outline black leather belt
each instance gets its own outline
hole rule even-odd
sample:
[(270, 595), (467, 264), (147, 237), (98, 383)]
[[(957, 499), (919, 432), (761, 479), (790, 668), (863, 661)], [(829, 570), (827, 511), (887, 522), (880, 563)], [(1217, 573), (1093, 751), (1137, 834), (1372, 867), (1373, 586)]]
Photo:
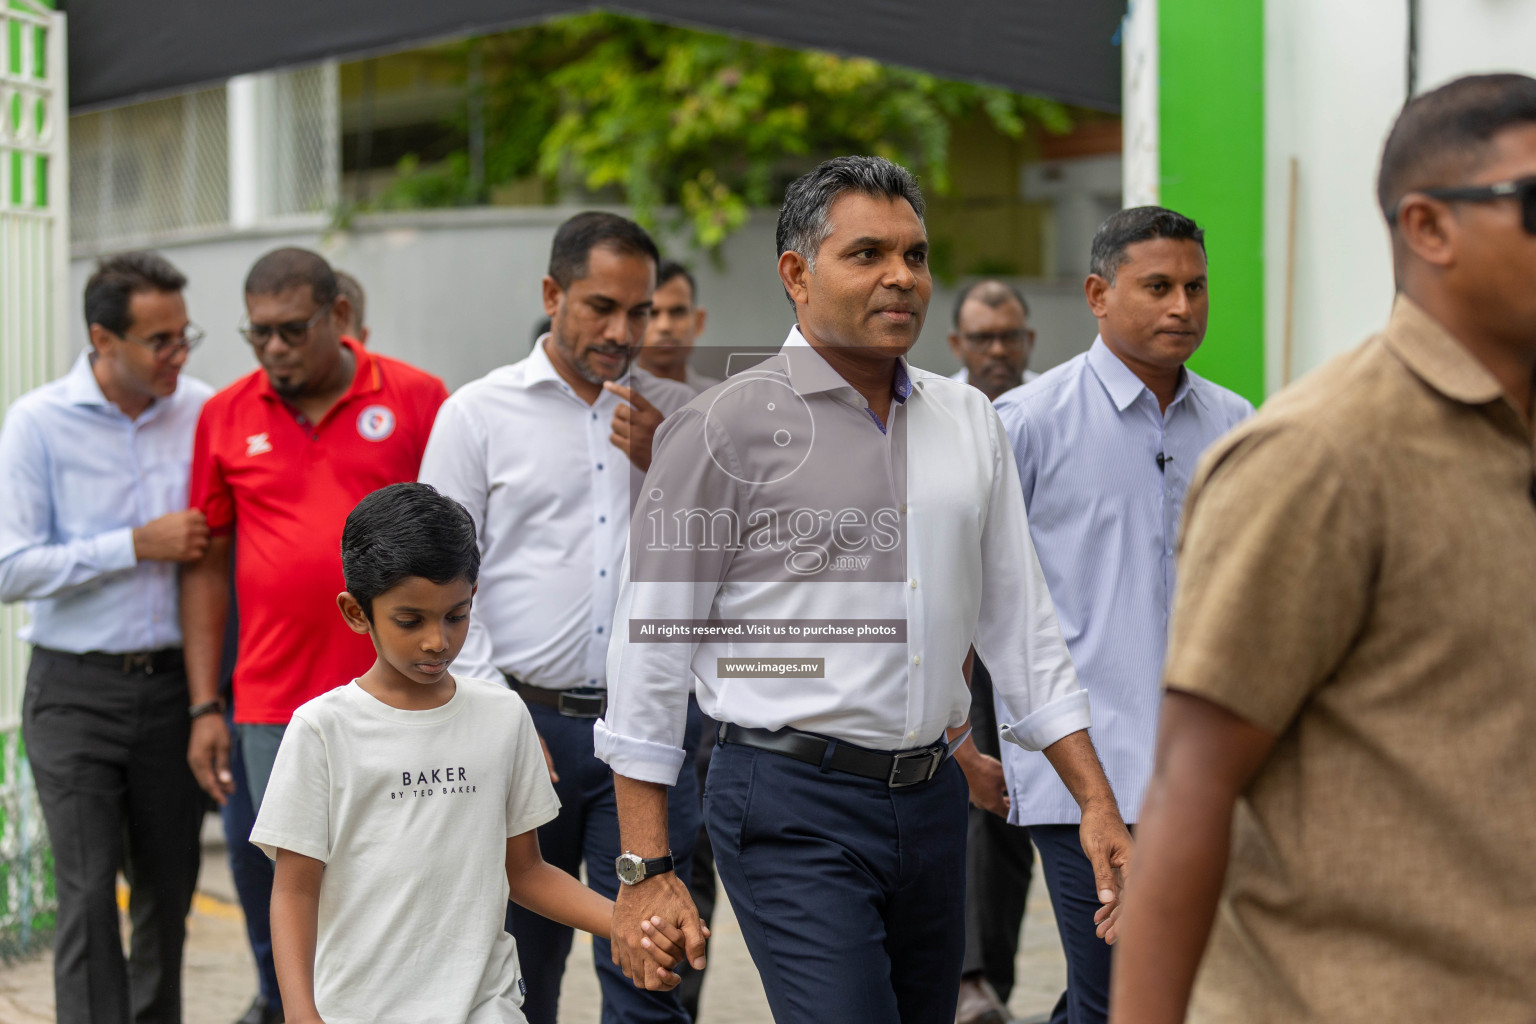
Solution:
[[(776, 731), (742, 727), (728, 723), (720, 723), (717, 729), (717, 742), (738, 744), (783, 755), (819, 767), (824, 763), (831, 769), (883, 782), (891, 788), (901, 788), (929, 781), (936, 775), (951, 751), (951, 746), (942, 740), (925, 747), (890, 753), (873, 751), (787, 728)], [(833, 748), (828, 756), (828, 746)]]
[(166, 648), (157, 650), (119, 653), (94, 651), (81, 653), (63, 651), (45, 647), (37, 647), (52, 656), (124, 674), (135, 674), (152, 675), (158, 672), (178, 671), (184, 667), (183, 654), (181, 648)]
[(506, 672), (502, 673), (512, 690), (520, 695), (527, 703), (555, 709), (561, 716), (594, 720), (606, 713), (607, 699), (606, 689), (578, 688), (559, 690), (526, 684)]

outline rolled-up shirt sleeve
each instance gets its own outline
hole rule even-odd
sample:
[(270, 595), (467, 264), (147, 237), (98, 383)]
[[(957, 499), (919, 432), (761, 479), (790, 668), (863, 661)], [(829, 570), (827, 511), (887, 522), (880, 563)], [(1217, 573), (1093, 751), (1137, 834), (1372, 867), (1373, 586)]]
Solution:
[(8, 493), (0, 505), (0, 602), (44, 599), (58, 596), (110, 573), (131, 569), (137, 564), (131, 526), (113, 528), (91, 536), (59, 541), (53, 536), (54, 508), (48, 472), (48, 452), (41, 431), (21, 407), (13, 408), (0, 432), (0, 480), (5, 480)]
[[(711, 426), (704, 415), (689, 407), (667, 418), (656, 434), (653, 460), (631, 520), (629, 547), (619, 591), (607, 661), (608, 708), (595, 727), (594, 752), (619, 775), (645, 782), (674, 786), (685, 758), (683, 746), (688, 700), (693, 690), (692, 662), (698, 647), (697, 639), (660, 640), (639, 631), (653, 620), (682, 620), (696, 623), (708, 620), (731, 557), (729, 549), (703, 544), (665, 547), (652, 542), (651, 528), (679, 510), (736, 508), (738, 497), (733, 479), (709, 456)], [(716, 454), (729, 448), (723, 437), (712, 437)]]
[(978, 655), (989, 669), (997, 695), (1010, 714), (999, 730), (1002, 737), (1028, 750), (1040, 750), (1090, 725), (1088, 693), (1080, 686), (1029, 531), (1018, 470), (1000, 418), (993, 411), (989, 435), (993, 464), (992, 485), (982, 533), (982, 582), (980, 608), (974, 644)]

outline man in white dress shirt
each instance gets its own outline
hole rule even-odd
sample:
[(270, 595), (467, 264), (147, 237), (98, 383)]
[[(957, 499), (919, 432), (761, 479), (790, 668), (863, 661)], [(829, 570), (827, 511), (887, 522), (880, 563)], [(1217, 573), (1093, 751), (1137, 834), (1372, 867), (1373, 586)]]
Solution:
[[(57, 1019), (62, 1024), (180, 1024), (182, 945), (198, 870), (203, 799), (186, 760), (192, 716), (219, 711), (217, 706), (189, 708), (178, 612), (177, 565), (198, 559), (210, 543), (203, 513), (187, 508), (188, 477), (196, 420), (212, 389), (180, 372), (203, 332), (188, 322), (182, 274), (157, 254), (136, 251), (103, 259), (87, 283), (84, 303), (91, 347), (65, 376), (19, 398), (6, 414), (0, 437), (0, 601), (27, 601), (32, 620), (23, 637), (34, 644), (22, 712), (23, 735), (52, 842), (58, 902), (54, 965)], [(118, 871), (130, 881), (131, 955), (125, 963), (116, 893)]]
[[(635, 517), (609, 657), (610, 707), (596, 730), (597, 753), (614, 768), (623, 843), (614, 950), (628, 974), (652, 987), (669, 982), (638, 960), (652, 915), (684, 929), (689, 961), (702, 958), (702, 938), (686, 885), (667, 869), (669, 788), (685, 769), (686, 708), (696, 678), (699, 703), (720, 725), (704, 811), (719, 869), (778, 1021), (949, 1021), (955, 1012), (963, 949), (967, 789), (1002, 783), (965, 737), (969, 698), (962, 667), (973, 644), (1019, 719), (1001, 727), (1008, 740), (1045, 752), (1083, 806), (1082, 844), (1097, 868), (1106, 909), (1115, 904), (1130, 842), (1088, 738), (1089, 700), (1078, 684), (1033, 550), (1007, 438), (988, 400), (974, 388), (910, 367), (904, 357), (918, 336), (931, 292), (921, 195), (911, 174), (878, 157), (831, 159), (789, 187), (778, 224), (779, 275), (798, 320), (779, 355), (707, 392), (663, 424)], [(996, 806), (1000, 791), (975, 795)]]
[(973, 283), (962, 290), (955, 303), (952, 328), (947, 337), (952, 352), (962, 365), (950, 378), (976, 387), (994, 402), (1003, 394), (1040, 376), (1027, 368), (1035, 346), (1036, 332), (1028, 323), (1029, 309), (1023, 293), (1015, 286), (996, 280), (985, 279)]
[[(658, 258), (653, 240), (634, 222), (608, 213), (581, 213), (557, 230), (542, 296), (552, 325), (528, 357), (465, 386), (443, 403), (423, 458), (420, 479), (464, 504), (476, 522), (482, 554), (481, 575), (466, 642), (452, 671), (467, 677), (504, 679), (525, 698), (550, 758), (562, 813), (539, 831), (543, 857), (574, 875), (586, 860), (589, 885), (611, 897), (619, 885), (612, 871), (619, 843), (611, 774), (593, 755), (593, 725), (606, 706), (605, 661), (634, 494), (650, 461), (652, 434), (663, 417), (691, 399), (693, 391), (632, 366), (650, 315)], [(507, 928), (516, 936), (528, 989), (523, 1010), (531, 1024), (555, 1024), (561, 980), (573, 931), (511, 904)], [(624, 979), (599, 939), (595, 956), (607, 1022), (687, 1022), (675, 993), (640, 990)], [(679, 845), (679, 858), (686, 858), (699, 822), (697, 784), (690, 769), (679, 783), (673, 825), (689, 842)]]

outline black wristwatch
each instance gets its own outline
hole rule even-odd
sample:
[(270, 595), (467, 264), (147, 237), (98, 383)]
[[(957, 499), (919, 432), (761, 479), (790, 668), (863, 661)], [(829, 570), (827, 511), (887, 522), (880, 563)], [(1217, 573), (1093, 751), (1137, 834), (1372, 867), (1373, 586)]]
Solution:
[(189, 707), (189, 718), (194, 720), (204, 715), (216, 712), (222, 714), (225, 709), (225, 703), (222, 696), (211, 700), (194, 704)]
[(632, 853), (626, 852), (615, 859), (615, 865), (619, 880), (625, 885), (635, 885), (647, 878), (674, 870), (674, 858), (670, 851), (666, 856), (654, 858), (644, 859)]

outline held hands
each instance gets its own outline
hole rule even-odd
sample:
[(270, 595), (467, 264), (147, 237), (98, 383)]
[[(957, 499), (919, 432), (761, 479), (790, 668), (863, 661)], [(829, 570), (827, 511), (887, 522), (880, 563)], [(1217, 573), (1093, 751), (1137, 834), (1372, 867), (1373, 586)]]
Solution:
[(971, 803), (984, 810), (1006, 819), (1010, 810), (1011, 803), (1001, 762), (996, 758), (980, 753), (968, 739), (956, 753), (956, 758), (966, 777)]
[(186, 509), (159, 517), (132, 531), (135, 558), (141, 561), (193, 562), (201, 559), (209, 545), (210, 533), (204, 514), (199, 509)]
[(687, 890), (675, 873), (669, 872), (645, 880), (633, 886), (621, 886), (612, 919), (612, 960), (637, 987), (655, 991), (668, 991), (680, 982), (680, 976), (671, 969), (684, 958), (697, 970), (705, 966), (704, 941), (710, 932), (700, 918)]
[(648, 470), (651, 462), (653, 437), (656, 429), (663, 420), (663, 414), (640, 395), (636, 389), (609, 381), (604, 384), (605, 389), (619, 397), (625, 403), (618, 406), (612, 419), (610, 442), (626, 454), (629, 460), (643, 472)]
[(1133, 849), (1132, 838), (1112, 801), (1107, 805), (1091, 804), (1084, 808), (1080, 830), (1080, 840), (1085, 854), (1093, 867), (1098, 897), (1102, 905), (1095, 913), (1096, 934), (1112, 946), (1117, 939), (1125, 879), (1129, 871)]
[(190, 767), (200, 787), (222, 807), (236, 788), (229, 764), (230, 742), (228, 729), (221, 714), (202, 714), (193, 720), (187, 758)]

